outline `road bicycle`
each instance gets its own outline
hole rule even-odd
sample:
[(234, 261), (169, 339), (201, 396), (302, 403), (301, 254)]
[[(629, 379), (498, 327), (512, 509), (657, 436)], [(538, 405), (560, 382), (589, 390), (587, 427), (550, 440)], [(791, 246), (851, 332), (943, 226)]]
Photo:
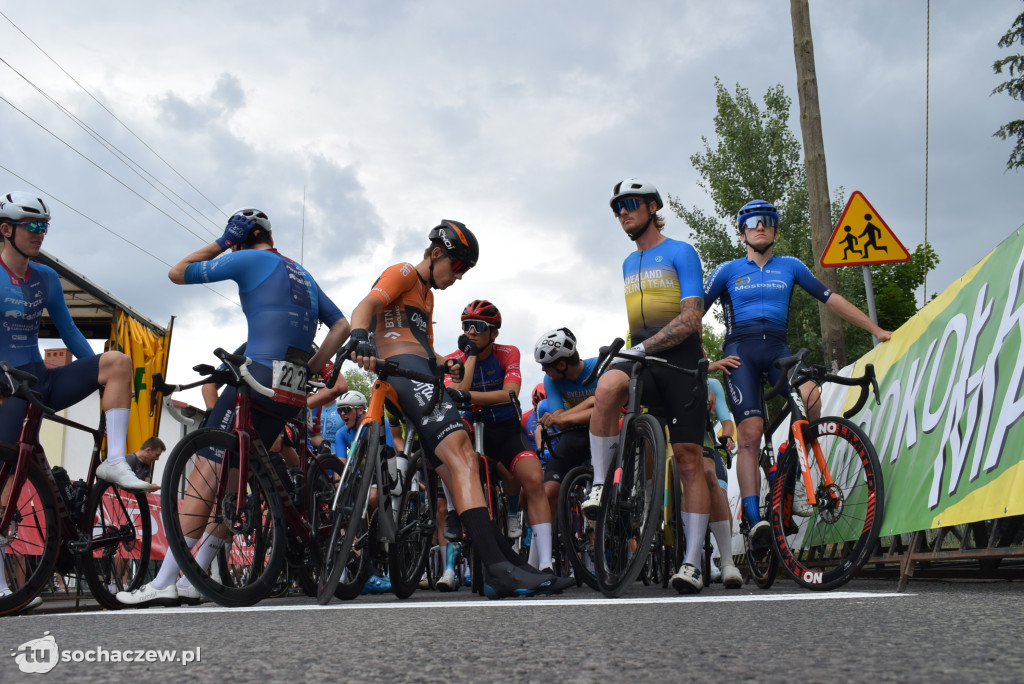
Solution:
[[(406, 474), (391, 468), (385, 440), (385, 400), (395, 407), (400, 406), (396, 392), (387, 379), (391, 377), (401, 377), (433, 386), (428, 415), (440, 405), (444, 388), (440, 378), (401, 367), (395, 360), (378, 360), (376, 375), (367, 410), (344, 465), (330, 509), (331, 529), (322, 559), (317, 595), (320, 605), (326, 605), (332, 596), (350, 600), (360, 593), (371, 563), (379, 551), (379, 543), (387, 544), (389, 572), (393, 592), (402, 599), (415, 592), (427, 563), (435, 529), (435, 476), (421, 450), (411, 458)], [(391, 499), (401, 483), (400, 498), (396, 509)], [(371, 491), (376, 487), (376, 507), (371, 507)]]
[[(254, 414), (264, 412), (253, 400), (252, 392), (274, 398), (275, 390), (261, 385), (248, 371), (252, 359), (217, 348), (213, 354), (224, 363), (220, 369), (204, 364), (193, 368), (205, 378), (187, 385), (167, 385), (159, 375), (154, 376), (153, 398), (209, 383), (226, 384), (236, 388), (232, 428), (203, 427), (188, 434), (173, 448), (165, 466), (161, 494), (162, 514), (168, 547), (186, 578), (207, 598), (225, 607), (251, 606), (272, 593), (287, 562), (305, 591), (313, 595), (331, 523), (328, 505), (334, 494), (334, 473), (341, 472), (341, 461), (330, 455), (312, 456), (302, 438), (297, 470), (281, 469), (276, 466), (254, 427)], [(196, 563), (195, 554), (201, 545), (188, 542), (202, 538), (204, 531), (226, 540), (212, 571)], [(293, 370), (281, 375), (292, 379), (288, 386), (296, 395), (305, 396), (308, 386), (303, 365), (297, 360), (287, 365)]]
[[(780, 564), (799, 585), (812, 590), (830, 590), (843, 585), (865, 565), (877, 543), (883, 515), (884, 490), (882, 473), (876, 451), (868, 436), (849, 418), (858, 413), (867, 401), (870, 388), (880, 405), (880, 397), (873, 366), (869, 363), (860, 378), (845, 378), (822, 366), (808, 366), (803, 362), (809, 351), (802, 349), (796, 354), (773, 362), (782, 371), (775, 385), (762, 399), (765, 430), (759, 465), (763, 477), (761, 486), (764, 516), (772, 525), (771, 550), (752, 549), (746, 534), (750, 526), (745, 519), (741, 524), (746, 546), (747, 564), (753, 578), (762, 587), (771, 586)], [(841, 416), (824, 416), (810, 422), (798, 387), (809, 381), (820, 386), (828, 382), (862, 388), (855, 405)], [(786, 449), (777, 457), (771, 436), (789, 419)], [(767, 402), (775, 396), (783, 396), (786, 406), (773, 420), (768, 420)]]
[[(102, 420), (97, 430), (56, 414), (30, 388), (38, 380), (28, 373), (13, 368), (8, 362), (0, 362), (0, 386), (4, 395), (27, 401), (26, 417), (16, 444), (0, 446), (0, 546), (4, 551), (4, 568), (11, 594), (0, 598), (0, 615), (15, 614), (31, 602), (50, 581), (55, 569), (63, 574), (84, 575), (94, 599), (104, 608), (117, 609), (123, 607), (116, 599), (118, 591), (131, 591), (141, 586), (149, 563), (152, 529), (146, 493), (124, 490), (96, 477), (105, 433)], [(44, 419), (88, 433), (93, 437), (93, 449), (86, 479), (72, 482), (63, 468), (50, 466), (38, 437)]]
[[(640, 402), (643, 392), (642, 370), (648, 366), (657, 366), (697, 378), (693, 398), (686, 406), (706, 413), (708, 359), (701, 359), (696, 369), (682, 368), (658, 357), (621, 351), (625, 341), (618, 337), (610, 346), (600, 350), (599, 360), (585, 384), (590, 384), (616, 357), (633, 362), (629, 380), (627, 409), (623, 417), (615, 455), (610, 465), (595, 526), (596, 574), (600, 590), (609, 597), (619, 596), (638, 576), (647, 560), (665, 503), (666, 462), (675, 463), (666, 445), (663, 425), (655, 415), (643, 412)], [(673, 515), (671, 525), (676, 527), (679, 516)], [(673, 475), (672, 482), (678, 482), (678, 475)], [(674, 534), (681, 537), (677, 526)]]

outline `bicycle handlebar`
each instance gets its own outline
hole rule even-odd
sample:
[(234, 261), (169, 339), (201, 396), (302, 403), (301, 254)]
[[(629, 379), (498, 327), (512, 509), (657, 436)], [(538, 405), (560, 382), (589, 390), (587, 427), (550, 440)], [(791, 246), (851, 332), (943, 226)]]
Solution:
[(684, 368), (671, 363), (665, 359), (654, 355), (621, 350), (625, 343), (622, 338), (616, 338), (609, 346), (600, 348), (598, 362), (584, 382), (585, 386), (591, 384), (610, 364), (613, 359), (618, 358), (629, 360), (645, 364), (650, 363), (668, 368), (686, 375), (697, 377), (706, 377), (709, 361), (705, 358), (701, 358), (696, 369)]
[(31, 389), (31, 385), (37, 384), (38, 380), (35, 376), (27, 372), (15, 368), (6, 361), (0, 361), (0, 371), (3, 375), (3, 380), (0, 384), (0, 394), (6, 397), (13, 397), (22, 399), (46, 415), (54, 415), (56, 411), (42, 403), (41, 395)]
[(794, 355), (776, 360), (773, 365), (783, 371), (773, 387), (764, 397), (766, 401), (782, 393), (782, 388), (786, 383), (795, 384), (799, 382), (812, 381), (820, 385), (827, 382), (848, 386), (861, 387), (861, 392), (854, 406), (843, 414), (845, 418), (850, 418), (861, 410), (867, 401), (869, 386), (875, 395), (876, 404), (881, 405), (880, 393), (873, 364), (867, 364), (863, 375), (858, 378), (848, 378), (832, 373), (827, 367), (819, 365), (803, 366), (803, 360), (809, 353), (805, 347)]
[(470, 394), (468, 391), (458, 390), (447, 386), (446, 391), (455, 403), (458, 410), (475, 414), (487, 409), (514, 408), (517, 415), (517, 420), (521, 421), (522, 417), (521, 409), (516, 392), (509, 390), (509, 401), (485, 405), (472, 404), (469, 398)]

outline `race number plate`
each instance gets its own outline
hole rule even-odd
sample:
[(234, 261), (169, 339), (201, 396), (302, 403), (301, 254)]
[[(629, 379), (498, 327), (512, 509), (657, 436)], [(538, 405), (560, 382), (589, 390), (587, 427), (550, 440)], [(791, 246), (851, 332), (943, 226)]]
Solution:
[(272, 388), (275, 394), (274, 401), (295, 406), (304, 406), (306, 399), (305, 389), (306, 381), (306, 369), (304, 365), (276, 359), (273, 363), (273, 377)]

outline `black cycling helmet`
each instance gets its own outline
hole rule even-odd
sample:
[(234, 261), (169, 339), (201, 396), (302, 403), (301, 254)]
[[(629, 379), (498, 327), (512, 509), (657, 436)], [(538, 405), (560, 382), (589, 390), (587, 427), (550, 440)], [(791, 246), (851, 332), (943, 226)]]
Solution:
[(428, 238), (432, 245), (440, 247), (449, 257), (462, 263), (466, 270), (475, 266), (479, 256), (479, 246), (476, 238), (462, 222), (449, 220), (444, 220), (430, 231)]

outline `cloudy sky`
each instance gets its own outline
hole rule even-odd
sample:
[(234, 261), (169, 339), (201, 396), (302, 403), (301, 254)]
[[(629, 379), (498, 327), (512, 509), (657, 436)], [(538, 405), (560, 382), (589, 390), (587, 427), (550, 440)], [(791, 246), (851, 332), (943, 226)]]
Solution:
[[(626, 329), (620, 264), (631, 248), (607, 206), (611, 185), (626, 177), (642, 177), (691, 206), (714, 209), (688, 159), (714, 137), (714, 79), (747, 88), (756, 99), (779, 82), (794, 101), (791, 122), (800, 137), (789, 3), (778, 1), (584, 3), (374, 2), (220, 2), (133, 3), (45, 1), (0, 4), (0, 11), (0, 190), (26, 189), (55, 201), (53, 224), (43, 248), (162, 325), (176, 316), (170, 376), (184, 382), (215, 346), (234, 346), (246, 333), (233, 285), (176, 287), (165, 278), (169, 266), (215, 237), (234, 208), (256, 205), (270, 214), (278, 249), (304, 263), (331, 298), (349, 314), (382, 269), (395, 262), (419, 260), (427, 230), (443, 218), (462, 220), (483, 244), (480, 265), (463, 282), (436, 296), (438, 349), (454, 349), (460, 309), (473, 298), (489, 298), (501, 308), (505, 321), (500, 340), (521, 347), (527, 389), (543, 377), (532, 360), (532, 344), (545, 330), (565, 325), (577, 332), (586, 356)], [(1024, 7), (1020, 1), (932, 2), (930, 81), (926, 81), (927, 0), (866, 0), (850, 3), (810, 3), (830, 189), (861, 190), (908, 249), (925, 241), (926, 82), (930, 87), (928, 235), (942, 262), (928, 280), (929, 292), (941, 291), (1023, 223), (1020, 172), (1003, 172), (1012, 145), (991, 135), (1001, 124), (1024, 115), (1022, 104), (990, 92), (1001, 81), (990, 65), (1005, 52), (995, 44)], [(687, 239), (688, 226), (670, 214), (666, 235)], [(123, 158), (104, 148), (97, 136), (117, 147)]]

